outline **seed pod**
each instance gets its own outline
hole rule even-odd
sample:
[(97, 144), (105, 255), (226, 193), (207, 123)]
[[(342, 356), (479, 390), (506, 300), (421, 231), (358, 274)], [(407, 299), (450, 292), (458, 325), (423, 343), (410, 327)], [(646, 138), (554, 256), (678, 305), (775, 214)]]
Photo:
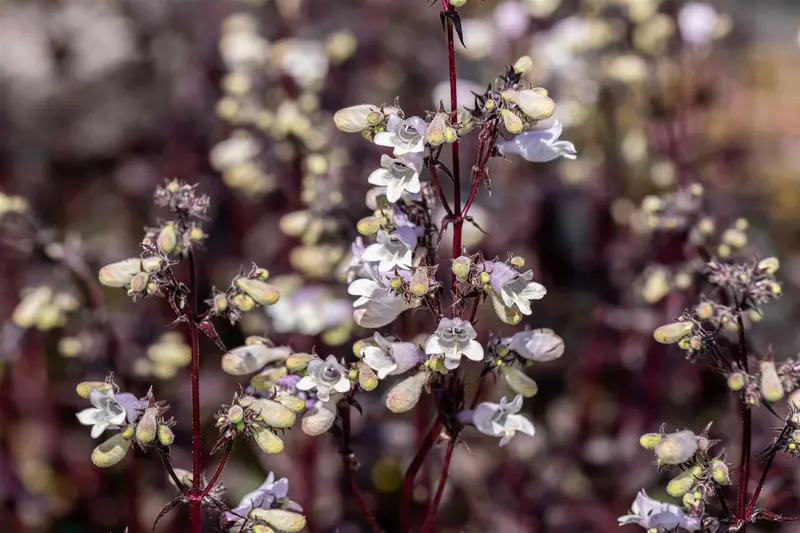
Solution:
[(159, 424), (157, 430), (157, 436), (160, 443), (165, 446), (169, 446), (173, 443), (175, 438), (174, 434), (171, 429), (167, 425)]
[(296, 533), (302, 531), (306, 525), (306, 518), (301, 514), (294, 512), (281, 509), (252, 509), (249, 514), (252, 519), (263, 522), (281, 531), (288, 533)]
[(273, 399), (277, 402), (283, 405), (291, 410), (295, 413), (299, 413), (305, 410), (306, 405), (306, 401), (300, 398), (294, 396), (290, 396), (279, 396)]
[(694, 327), (692, 322), (677, 322), (661, 326), (655, 330), (653, 335), (656, 341), (663, 344), (672, 344), (681, 340), (689, 335)]
[(315, 356), (311, 354), (305, 353), (296, 353), (289, 356), (286, 360), (286, 367), (291, 371), (298, 372), (304, 370), (307, 366), (309, 362), (315, 358)]
[(167, 223), (160, 230), (156, 240), (156, 247), (162, 252), (166, 254), (172, 253), (175, 249), (177, 245), (177, 236), (175, 226), (171, 223)]
[(76, 390), (77, 394), (81, 397), (87, 399), (90, 395), (92, 390), (97, 390), (101, 392), (105, 392), (112, 388), (111, 384), (105, 382), (89, 381), (87, 382), (82, 382), (77, 385)]
[(760, 387), (762, 395), (768, 402), (776, 402), (783, 398), (784, 394), (783, 386), (776, 370), (774, 362), (770, 361), (762, 361), (760, 364), (761, 377), (760, 382)]
[(280, 438), (268, 429), (261, 427), (256, 427), (253, 431), (253, 436), (256, 442), (261, 449), (263, 451), (268, 454), (277, 454), (282, 452), (284, 448), (284, 443)]
[(295, 423), (296, 417), (295, 413), (291, 409), (276, 401), (268, 399), (259, 399), (252, 407), (253, 410), (259, 413), (259, 418), (272, 427), (284, 429), (289, 428)]
[(97, 466), (103, 468), (112, 466), (118, 463), (124, 458), (131, 446), (132, 441), (124, 438), (122, 434), (118, 433), (113, 436), (95, 448), (91, 455), (92, 462)]
[(238, 288), (249, 296), (257, 303), (263, 306), (274, 305), (279, 299), (279, 293), (275, 287), (265, 282), (256, 279), (242, 278), (238, 278), (235, 283)]
[(500, 369), (509, 385), (513, 391), (520, 394), (526, 398), (530, 398), (536, 395), (538, 391), (538, 386), (534, 380), (518, 369), (504, 364)]
[(108, 287), (119, 288), (129, 284), (135, 275), (141, 271), (142, 263), (141, 258), (132, 258), (107, 265), (100, 269), (98, 278), (100, 283)]
[(359, 386), (366, 391), (372, 391), (377, 387), (379, 380), (377, 374), (367, 365), (362, 363), (359, 364), (358, 377)]
[(157, 420), (158, 412), (158, 408), (147, 408), (136, 426), (135, 437), (140, 444), (145, 445), (152, 443), (156, 439), (158, 425)]
[(712, 477), (717, 484), (724, 485), (729, 485), (731, 481), (729, 474), (729, 469), (726, 463), (719, 459), (713, 459), (711, 463), (711, 467)]
[(694, 456), (698, 448), (697, 437), (690, 430), (684, 430), (678, 432), (666, 435), (655, 446), (654, 451), (658, 459), (660, 464), (673, 465), (678, 465), (686, 462)]
[(301, 428), (304, 433), (310, 436), (318, 436), (328, 431), (335, 423), (336, 413), (324, 406), (326, 405), (318, 402), (314, 407), (305, 414), (301, 420)]
[(420, 372), (397, 383), (389, 392), (386, 399), (386, 405), (389, 410), (395, 413), (402, 413), (411, 410), (418, 402), (425, 384), (427, 382), (428, 376), (426, 372)]
[(471, 264), (471, 259), (466, 256), (460, 256), (453, 260), (451, 270), (456, 277), (458, 281), (463, 283), (467, 281), (469, 275)]
[(654, 450), (656, 446), (660, 441), (663, 438), (661, 434), (657, 433), (648, 433), (641, 436), (639, 441), (641, 446), (646, 449), (650, 450)]

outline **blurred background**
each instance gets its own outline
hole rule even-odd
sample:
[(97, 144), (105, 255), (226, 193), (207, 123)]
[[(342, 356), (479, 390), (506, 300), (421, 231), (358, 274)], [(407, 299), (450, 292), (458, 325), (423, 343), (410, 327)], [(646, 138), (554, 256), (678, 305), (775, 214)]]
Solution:
[[(114, 372), (124, 389), (143, 397), (151, 385), (158, 398), (168, 401), (177, 420), (174, 466), (190, 468), (188, 348), (178, 330), (167, 330), (174, 313), (160, 298), (135, 302), (95, 283), (99, 266), (137, 254), (144, 230), (166, 215), (153, 205), (152, 192), (166, 177), (187, 180), (212, 198), (205, 245), (199, 257), (204, 292), (223, 286), (251, 261), (269, 269), (282, 294), (280, 304), (218, 331), (229, 348), (255, 333), (300, 350), (348, 356), (353, 342), (372, 333), (355, 327), (341, 269), (366, 208), (367, 175), (378, 166), (379, 148), (333, 128), (332, 113), (351, 104), (392, 102), (396, 96), (408, 114), (421, 114), (447, 99), (447, 52), (437, 5), (421, 0), (0, 0), (0, 463), (0, 522), (12, 532), (144, 532), (175, 492), (153, 453), (101, 471), (89, 461), (95, 443), (73, 415), (87, 404), (74, 393), (75, 384)], [(750, 222), (741, 253), (779, 256), (785, 294), (752, 330), (753, 344), (782, 361), (797, 354), (800, 271), (800, 4), (795, 0), (486, 0), (470, 0), (462, 10), (465, 48), (457, 47), (459, 87), (480, 92), (523, 54), (534, 60), (526, 78), (549, 91), (579, 159), (538, 165), (499, 160), (492, 162), (492, 192), (480, 191), (473, 214), (489, 236), (467, 227), (465, 245), (488, 256), (522, 255), (549, 291), (524, 324), (555, 329), (566, 341), (566, 355), (531, 372), (540, 392), (527, 406), (538, 432), (534, 438), (518, 437), (498, 454), (496, 440), (471, 432), (454, 456), (437, 532), (611, 532), (641, 488), (666, 499), (665, 484), (637, 437), (660, 427), (700, 429), (709, 422), (733, 458), (739, 421), (723, 378), (685, 360), (677, 348), (654, 344), (651, 331), (697, 301), (690, 262), (679, 242), (652, 231), (642, 214), (642, 199), (694, 181), (705, 186), (704, 213), (722, 232), (742, 216)], [(334, 440), (326, 435), (313, 439), (296, 430), (286, 435), (287, 452), (270, 458), (241, 443), (223, 477), (230, 505), (260, 484), (269, 471), (290, 479), (290, 496), (309, 512), (309, 531), (352, 533), (368, 530), (344, 482)], [(353, 419), (358, 483), (387, 533), (397, 531), (401, 478), (432, 418), (432, 405), (405, 416), (388, 414), (378, 391), (362, 401), (364, 414)], [(207, 452), (216, 438), (212, 415), (243, 381), (222, 372), (218, 347), (203, 344), (201, 387)], [(791, 516), (799, 515), (800, 469), (781, 456), (761, 496), (764, 507)], [(414, 496), (422, 503), (438, 478), (443, 450), (436, 448)], [(769, 444), (775, 423), (763, 410), (756, 412), (755, 450)], [(511, 332), (487, 309), (479, 312), (479, 334)], [(186, 531), (187, 514), (183, 508), (159, 523), (158, 531)], [(403, 325), (407, 339), (433, 330), (420, 313)], [(22, 318), (18, 306), (44, 289), (44, 302)], [(495, 401), (508, 392), (500, 381), (485, 396)], [(475, 138), (466, 139), (461, 153), (475, 153)], [(758, 525), (750, 531), (798, 531)], [(107, 342), (109, 326), (119, 345)], [(219, 530), (210, 516), (206, 531)]]

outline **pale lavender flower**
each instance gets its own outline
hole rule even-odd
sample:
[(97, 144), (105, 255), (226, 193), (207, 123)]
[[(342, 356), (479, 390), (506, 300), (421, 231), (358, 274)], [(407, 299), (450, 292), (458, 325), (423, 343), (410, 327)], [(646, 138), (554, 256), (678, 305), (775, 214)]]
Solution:
[(425, 353), (431, 355), (440, 354), (444, 356), (444, 366), (450, 370), (457, 368), (460, 362), (462, 355), (473, 361), (482, 361), (484, 357), (484, 350), (481, 344), (475, 340), (477, 334), (470, 322), (457, 318), (442, 318), (436, 330), (427, 340), (424, 346)]
[(148, 404), (147, 400), (140, 400), (134, 395), (130, 393), (116, 393), (116, 399), (125, 410), (126, 412), (128, 422), (133, 423), (138, 419), (142, 411), (147, 408)]
[(555, 360), (563, 355), (565, 347), (563, 339), (550, 330), (542, 328), (543, 329), (519, 331), (512, 336), (503, 339), (502, 343), (521, 357), (528, 360), (540, 362), (546, 362)]
[(398, 375), (406, 372), (420, 362), (420, 351), (414, 343), (404, 342), (392, 343), (376, 332), (373, 337), (378, 346), (369, 345), (365, 347), (362, 353), (362, 359), (369, 367), (375, 371), (379, 379), (384, 379), (389, 375)]
[(386, 126), (386, 131), (375, 134), (373, 141), (376, 145), (394, 148), (394, 156), (401, 156), (407, 153), (419, 153), (424, 151), (425, 147), (425, 134), (428, 126), (422, 118), (414, 116), (404, 120), (395, 114), (391, 114), (388, 119)]
[(477, 405), (473, 414), (473, 423), (478, 430), (485, 434), (496, 437), (503, 436), (498, 445), (504, 446), (512, 439), (517, 431), (533, 436), (535, 432), (534, 426), (526, 417), (518, 414), (522, 407), (523, 398), (519, 394), (509, 404), (506, 397), (501, 398), (500, 403), (484, 402)]
[(282, 293), (279, 301), (272, 306), (265, 307), (266, 314), (271, 318), (274, 329), (282, 333), (295, 331), (307, 335), (316, 335), (327, 329), (333, 328), (350, 320), (351, 310), (350, 301), (333, 297), (328, 288), (320, 285), (303, 287), (291, 293)]
[(377, 235), (377, 242), (368, 246), (361, 256), (365, 261), (378, 263), (378, 272), (389, 272), (396, 268), (409, 269), (413, 262), (413, 254), (417, 241), (414, 231), (409, 228), (401, 228), (389, 234), (384, 231), (379, 231)]
[(80, 423), (88, 426), (92, 426), (91, 437), (97, 439), (106, 429), (113, 428), (117, 428), (127, 420), (127, 412), (117, 399), (113, 388), (103, 392), (94, 388), (90, 394), (89, 399), (94, 407), (83, 410), (76, 415)]
[(397, 202), (404, 192), (419, 193), (421, 188), (420, 175), (424, 164), (422, 155), (418, 153), (408, 153), (395, 159), (387, 155), (381, 155), (381, 168), (372, 172), (368, 178), (370, 184), (386, 187), (386, 198), (391, 203)]
[[(254, 491), (248, 493), (240, 500), (239, 504), (228, 512), (224, 513), (223, 518), (226, 527), (230, 527), (230, 524), (238, 522), (249, 513), (252, 509), (271, 509), (280, 500), (288, 497), (289, 481), (285, 477), (275, 481), (274, 473), (270, 472), (263, 484)], [(302, 506), (290, 500), (287, 506), (281, 507), (291, 511), (299, 512), (303, 511)]]
[(514, 139), (497, 143), (502, 155), (519, 155), (527, 161), (540, 163), (552, 161), (560, 157), (567, 159), (576, 159), (577, 153), (574, 143), (559, 140), (562, 130), (562, 124), (558, 121), (545, 120), (539, 123), (540, 129), (535, 128), (518, 135)]
[(534, 273), (530, 270), (522, 273), (502, 262), (487, 262), (487, 270), (491, 269), (490, 274), (490, 282), (494, 290), (500, 298), (505, 306), (511, 308), (516, 307), (523, 315), (531, 315), (530, 301), (543, 298), (547, 292), (545, 286), (532, 281)]
[(329, 355), (325, 361), (318, 358), (310, 361), (307, 367), (307, 375), (302, 378), (296, 385), (297, 390), (306, 391), (315, 389), (318, 399), (322, 401), (328, 401), (332, 392), (345, 393), (349, 391), (351, 386), (347, 371), (336, 359), (334, 355)]
[[(354, 319), (359, 326), (369, 328), (379, 328), (390, 323), (405, 310), (415, 307), (418, 303), (414, 301), (409, 302), (399, 296), (389, 287), (387, 278), (376, 270), (373, 265), (365, 264), (363, 271), (365, 277), (354, 281), (348, 286), (348, 293), (359, 297), (352, 305), (356, 308), (353, 314)], [(399, 273), (409, 275), (410, 271), (401, 271)]]
[(670, 531), (686, 531), (691, 532), (700, 531), (702, 526), (699, 519), (687, 516), (681, 508), (675, 505), (653, 499), (648, 496), (645, 491), (641, 490), (632, 505), (630, 514), (618, 517), (619, 525), (637, 524), (647, 530)]

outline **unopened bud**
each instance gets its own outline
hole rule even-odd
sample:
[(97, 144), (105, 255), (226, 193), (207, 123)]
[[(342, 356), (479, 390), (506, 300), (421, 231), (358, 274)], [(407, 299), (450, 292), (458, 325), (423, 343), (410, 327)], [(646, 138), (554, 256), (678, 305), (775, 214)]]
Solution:
[(447, 115), (444, 113), (437, 113), (427, 128), (425, 135), (426, 142), (432, 146), (439, 146), (445, 142), (445, 133), (447, 126), (446, 119)]
[(362, 357), (363, 350), (367, 347), (367, 342), (363, 339), (362, 339), (355, 342), (352, 347), (353, 354), (358, 358)]
[(758, 263), (758, 267), (760, 270), (769, 274), (774, 274), (778, 270), (780, 265), (779, 260), (775, 257), (768, 257), (763, 259)]
[(292, 371), (297, 372), (304, 370), (307, 366), (309, 362), (315, 358), (315, 356), (311, 354), (305, 353), (295, 353), (288, 357), (285, 363), (287, 368)]
[(269, 277), (270, 273), (269, 272), (266, 268), (257, 268), (254, 273), (254, 274), (256, 278), (257, 279), (261, 281), (266, 281)]
[(378, 111), (372, 111), (367, 116), (367, 123), (371, 126), (375, 126), (383, 122), (384, 118), (383, 114)]
[(290, 409), (293, 413), (299, 413), (305, 410), (306, 406), (306, 401), (300, 398), (293, 396), (279, 396), (274, 399), (279, 403)]
[(420, 372), (401, 381), (394, 386), (389, 392), (386, 399), (386, 405), (389, 410), (395, 413), (402, 413), (411, 410), (418, 402), (424, 386), (428, 377), (426, 372)]
[(703, 302), (696, 307), (695, 311), (699, 319), (703, 320), (707, 320), (713, 317), (714, 312), (714, 308), (712, 303), (708, 302)]
[(296, 533), (302, 531), (306, 525), (306, 519), (302, 514), (282, 509), (270, 509), (254, 508), (249, 512), (249, 517), (258, 522), (263, 522), (280, 531), (288, 533)]
[(453, 260), (451, 270), (459, 282), (467, 282), (469, 274), (471, 265), (471, 259), (466, 256), (460, 256)]
[(691, 194), (696, 197), (699, 197), (703, 195), (704, 189), (702, 185), (698, 183), (693, 183), (688, 187), (690, 194)]
[(175, 437), (173, 431), (167, 426), (162, 424), (157, 427), (157, 435), (159, 443), (165, 446), (171, 445), (174, 441)]
[(174, 224), (168, 223), (162, 227), (157, 237), (156, 244), (159, 250), (164, 253), (168, 254), (174, 251), (177, 245), (177, 237)]
[(770, 361), (761, 361), (760, 366), (761, 376), (760, 387), (763, 398), (770, 402), (776, 402), (783, 398), (784, 394), (783, 386), (776, 370), (774, 362)]
[(769, 284), (769, 289), (771, 294), (778, 296), (782, 294), (782, 288), (780, 284), (775, 282)]
[(656, 341), (662, 344), (672, 344), (686, 338), (691, 332), (693, 328), (693, 324), (690, 322), (677, 322), (669, 324), (663, 325), (655, 330), (653, 336)]
[(538, 387), (537, 383), (523, 372), (517, 368), (504, 365), (499, 368), (512, 390), (526, 398), (530, 398), (536, 395), (538, 391)]
[(277, 454), (282, 452), (284, 448), (284, 443), (280, 438), (268, 429), (261, 427), (257, 427), (253, 432), (253, 436), (258, 446), (267, 454)]
[(729, 469), (726, 463), (719, 459), (714, 459), (711, 463), (711, 467), (712, 477), (717, 484), (724, 485), (729, 485), (731, 481), (729, 474)]
[(104, 468), (112, 466), (118, 463), (124, 458), (131, 446), (132, 441), (124, 438), (119, 432), (95, 448), (91, 455), (91, 460), (96, 466)]
[(417, 268), (413, 275), (409, 284), (409, 289), (414, 296), (421, 297), (427, 294), (430, 289), (430, 283), (428, 277), (426, 268)]
[(336, 417), (336, 413), (325, 406), (325, 404), (318, 403), (301, 418), (301, 428), (304, 433), (310, 436), (318, 436), (328, 431), (334, 424)]
[(233, 424), (237, 424), (243, 420), (244, 416), (244, 411), (240, 405), (234, 405), (229, 408), (228, 413), (228, 417), (229, 421)]
[(525, 265), (525, 260), (523, 257), (519, 256), (515, 256), (510, 259), (510, 262), (511, 266), (517, 269), (522, 269)]
[(194, 226), (189, 231), (189, 239), (193, 242), (201, 242), (206, 236), (201, 228)]
[(448, 143), (453, 143), (458, 140), (458, 135), (455, 129), (451, 127), (448, 126), (445, 130), (444, 137), (445, 142)]
[(531, 70), (533, 66), (533, 62), (530, 56), (526, 55), (521, 57), (514, 63), (513, 68), (516, 73), (521, 74), (525, 73)]
[(730, 374), (727, 380), (727, 384), (729, 389), (735, 392), (741, 390), (745, 387), (746, 383), (746, 376), (741, 372), (735, 372)]
[(111, 384), (104, 382), (90, 381), (88, 382), (82, 382), (77, 385), (76, 390), (77, 394), (81, 397), (87, 399), (90, 395), (92, 390), (97, 390), (101, 392), (105, 392), (111, 389)]
[(660, 464), (673, 465), (678, 465), (686, 462), (694, 456), (698, 447), (696, 435), (688, 430), (683, 430), (678, 432), (666, 435), (657, 443), (654, 449), (655, 454), (658, 459)]
[(219, 293), (214, 296), (213, 301), (213, 305), (214, 311), (218, 314), (223, 314), (226, 310), (228, 305), (228, 301), (226, 293)]
[(249, 296), (257, 303), (264, 306), (274, 305), (279, 299), (280, 295), (276, 288), (270, 284), (256, 279), (242, 278), (238, 278), (235, 283), (238, 288)]
[(99, 272), (99, 279), (100, 283), (108, 287), (120, 288), (130, 283), (134, 276), (140, 272), (142, 267), (142, 261), (138, 258), (131, 258), (104, 266)]
[(359, 385), (363, 390), (368, 392), (373, 390), (377, 387), (379, 380), (375, 372), (367, 365), (363, 363), (359, 365), (358, 376), (358, 381)]
[(160, 269), (163, 262), (161, 258), (156, 256), (152, 256), (141, 259), (141, 266), (144, 271), (148, 273), (152, 273)]
[(698, 222), (697, 227), (698, 231), (703, 235), (708, 236), (714, 233), (715, 229), (715, 224), (713, 220), (709, 218), (703, 218)]
[(667, 493), (674, 497), (681, 497), (692, 489), (696, 481), (695, 474), (695, 468), (699, 470), (699, 466), (694, 468), (690, 469), (683, 472), (669, 482), (667, 486)]
[(519, 116), (507, 109), (501, 109), (500, 112), (503, 123), (507, 131), (512, 134), (515, 135), (522, 133), (524, 126), (522, 121)]
[(142, 293), (146, 291), (149, 278), (149, 274), (146, 272), (140, 272), (132, 278), (130, 285), (130, 290), (136, 293)]
[(393, 290), (397, 290), (401, 288), (403, 284), (403, 280), (402, 278), (398, 276), (393, 276), (389, 281), (389, 285)]
[(747, 237), (744, 232), (737, 228), (730, 228), (724, 231), (722, 237), (722, 242), (727, 245), (734, 249), (738, 249), (744, 247), (747, 243)]
[(800, 443), (800, 430), (793, 430), (790, 436), (792, 441), (796, 443)]
[(479, 277), (479, 281), (483, 284), (489, 284), (491, 279), (489, 273), (484, 271), (480, 273)]
[(467, 4), (467, 0), (450, 0), (449, 3), (452, 7), (462, 7)]
[(749, 221), (744, 218), (740, 218), (735, 221), (734, 226), (737, 229), (741, 231), (745, 231), (747, 230), (749, 226)]
[(249, 296), (245, 294), (235, 294), (232, 300), (233, 305), (238, 309), (243, 312), (247, 312), (252, 310), (255, 306), (255, 301)]
[(138, 443), (145, 445), (151, 443), (155, 440), (157, 433), (157, 422), (158, 408), (147, 408), (136, 426), (135, 437)]
[(258, 400), (251, 408), (258, 413), (258, 418), (273, 428), (286, 429), (291, 427), (294, 423), (296, 419), (295, 413), (292, 410), (280, 403), (270, 399), (263, 398)]
[(380, 220), (376, 217), (372, 216), (368, 216), (359, 220), (356, 226), (357, 230), (361, 235), (366, 236), (373, 236), (377, 234), (380, 229), (381, 225)]
[(641, 446), (646, 449), (650, 450), (654, 450), (656, 445), (658, 444), (663, 437), (660, 433), (648, 433), (641, 436), (639, 441)]
[(642, 211), (646, 213), (654, 213), (659, 211), (664, 207), (664, 201), (660, 197), (653, 195), (647, 195), (642, 199), (641, 206)]
[(125, 427), (121, 433), (121, 435), (125, 438), (129, 440), (134, 438), (135, 432), (135, 426), (132, 424), (130, 424)]

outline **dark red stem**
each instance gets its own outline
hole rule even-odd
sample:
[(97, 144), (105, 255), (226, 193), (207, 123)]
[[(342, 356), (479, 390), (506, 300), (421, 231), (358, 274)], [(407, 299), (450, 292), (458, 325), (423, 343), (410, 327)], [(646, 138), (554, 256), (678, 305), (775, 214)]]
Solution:
[[(459, 148), (459, 143), (457, 139), (452, 145), (453, 171), (453, 203), (452, 214), (454, 218), (453, 227), (452, 256), (454, 260), (461, 255), (462, 247), (462, 238), (463, 220), (462, 215)], [(457, 82), (456, 73), (454, 30), (453, 24), (448, 18), (447, 26), (448, 64), (450, 88), (451, 122), (456, 123), (458, 115)], [(451, 290), (454, 298), (456, 294), (457, 280), (454, 273), (452, 277)], [(446, 0), (442, 0), (443, 9), (448, 13), (452, 13), (453, 9)]]
[(190, 496), (191, 492), (187, 489), (183, 483), (178, 477), (171, 464), (169, 460), (169, 456), (167, 454), (163, 449), (158, 449), (159, 453), (162, 463), (167, 471), (170, 477), (175, 484), (178, 489), (186, 496)]
[[(742, 426), (741, 441), (740, 445), (741, 453), (739, 467), (739, 483), (737, 501), (737, 510), (736, 517), (744, 521), (741, 532), (746, 533), (746, 518), (745, 507), (747, 503), (748, 488), (750, 473), (750, 457), (752, 434), (752, 419), (750, 407), (742, 395), (740, 406)], [(741, 308), (737, 302), (737, 318), (739, 347), (739, 364), (743, 372), (748, 372), (747, 346)]]
[(451, 460), (455, 446), (456, 438), (452, 438), (448, 444), (445, 456), (441, 474), (433, 501), (422, 527), (419, 533), (426, 533), (429, 529), (433, 529), (436, 520), (436, 516), (446, 483), (448, 475)]
[(413, 493), (414, 481), (427, 455), (435, 443), (444, 424), (441, 418), (437, 417), (420, 446), (416, 454), (406, 472), (404, 478), (401, 501), (401, 532), (405, 533), (409, 531), (409, 505), (411, 497)]
[(232, 451), (234, 441), (230, 440), (226, 445), (221, 459), (211, 479), (203, 489), (200, 495), (201, 499), (208, 495), (213, 489), (224, 469)]
[(747, 520), (749, 520), (757, 502), (775, 456), (775, 453), (771, 453), (768, 458), (766, 463), (763, 468), (761, 476), (748, 506), (743, 516)]
[(342, 431), (340, 449), (340, 454), (342, 458), (345, 475), (349, 486), (362, 514), (368, 522), (374, 533), (382, 533), (381, 527), (367, 505), (357, 485), (354, 473), (354, 465), (355, 459), (350, 447), (351, 428), (350, 417), (350, 405), (344, 405), (339, 408), (340, 415), (342, 423)]
[(202, 533), (202, 509), (201, 486), (200, 482), (202, 465), (201, 449), (200, 406), (200, 389), (199, 385), (200, 369), (199, 336), (197, 325), (197, 286), (195, 258), (191, 248), (188, 253), (189, 273), (189, 284), (190, 294), (188, 299), (192, 357), (191, 362), (192, 427), (192, 476), (193, 480), (190, 500), (191, 510), (191, 533)]

